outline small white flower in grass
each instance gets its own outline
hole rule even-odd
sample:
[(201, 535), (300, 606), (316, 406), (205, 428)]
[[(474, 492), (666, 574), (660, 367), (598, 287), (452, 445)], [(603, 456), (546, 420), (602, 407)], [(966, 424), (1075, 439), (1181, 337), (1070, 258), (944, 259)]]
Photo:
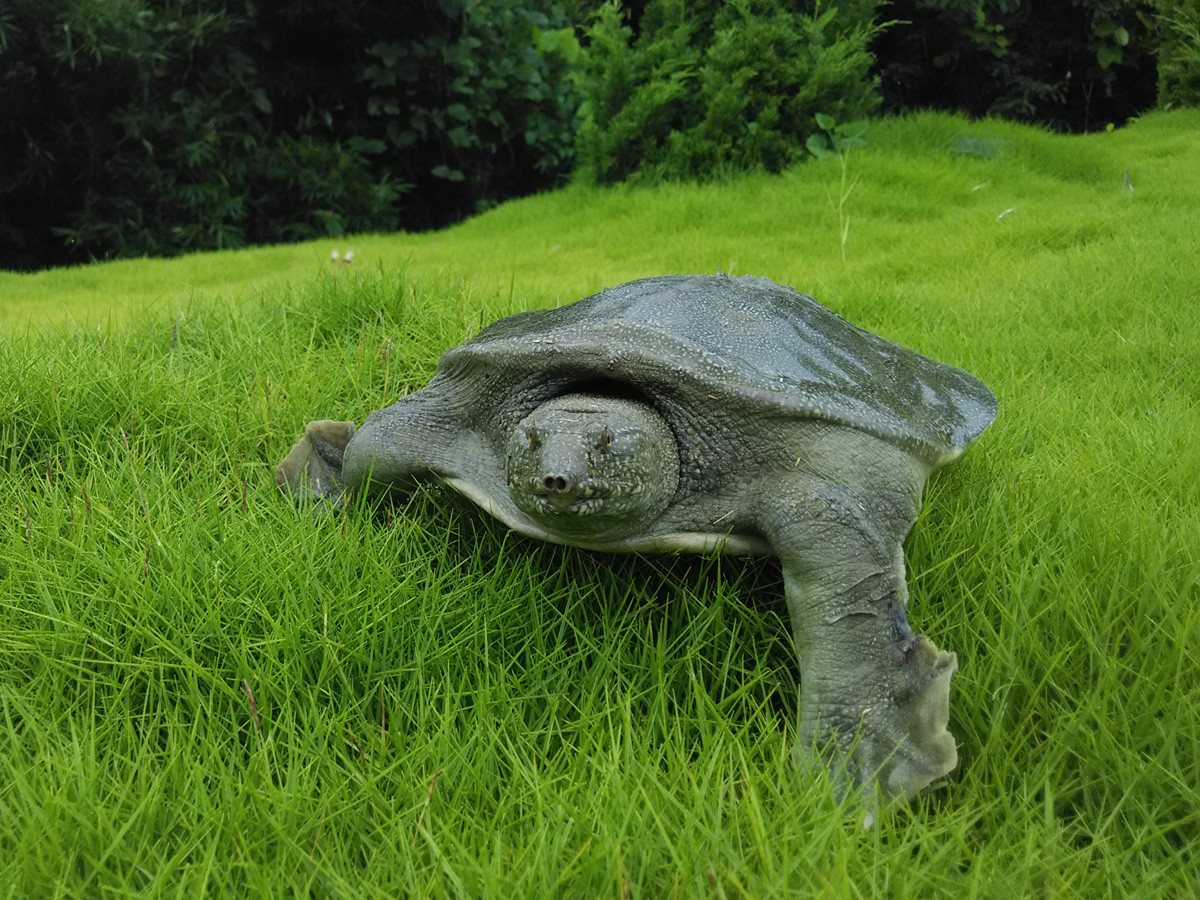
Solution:
[(354, 258), (354, 254), (353, 250), (347, 250), (344, 256), (344, 261), (346, 265), (352, 264)]
[(339, 252), (336, 248), (331, 252), (330, 257), (331, 261), (337, 263), (341, 257)]

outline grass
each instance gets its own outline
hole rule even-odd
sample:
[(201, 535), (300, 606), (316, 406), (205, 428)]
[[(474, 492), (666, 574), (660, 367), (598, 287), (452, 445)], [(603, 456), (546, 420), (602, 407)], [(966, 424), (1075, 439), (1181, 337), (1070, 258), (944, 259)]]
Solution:
[[(508, 204), (452, 230), (0, 277), (0, 896), (985, 897), (1189, 897), (1200, 883), (1200, 553), (1200, 303), (1195, 211), (1200, 205), (1200, 113), (1151, 115), (1117, 133), (1073, 137), (933, 115), (879, 123), (849, 163), (858, 177), (845, 249), (822, 187), (834, 173), (815, 163), (781, 176), (642, 190), (568, 190)], [(1001, 398), (1001, 418), (965, 458), (934, 478), (908, 549), (913, 625), (960, 655), (951, 711), (962, 762), (946, 784), (865, 830), (790, 760), (798, 681), (774, 567), (732, 559), (607, 557), (518, 539), (445, 492), (311, 520), (279, 500), (270, 473), (308, 418), (363, 416), (429, 379), (438, 353), (504, 313), (569, 300), (639, 275), (717, 269), (768, 275), (808, 291), (857, 323), (981, 375)], [(334, 272), (326, 260), (333, 246), (355, 248), (355, 266)]]

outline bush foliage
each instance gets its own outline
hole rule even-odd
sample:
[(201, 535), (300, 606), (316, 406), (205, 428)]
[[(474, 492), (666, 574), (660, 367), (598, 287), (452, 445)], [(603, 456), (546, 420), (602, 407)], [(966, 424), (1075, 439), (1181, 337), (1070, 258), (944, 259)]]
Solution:
[(991, 115), (1043, 124), (1064, 131), (1094, 130), (1123, 122), (1155, 104), (1155, 57), (1158, 23), (1154, 8), (1142, 0), (1073, 0), (1049, 4), (1038, 0), (893, 0), (887, 12), (901, 22), (878, 37), (872, 47), (877, 56), (886, 109), (933, 108), (964, 111), (974, 116)]
[(820, 111), (842, 120), (864, 117), (878, 106), (867, 45), (874, 32), (873, 5), (853, 16), (834, 7), (769, 0), (686, 2), (682, 0), (652, 0), (641, 15), (636, 36), (615, 2), (602, 6), (590, 28), (576, 79), (583, 98), (577, 144), (578, 170), (586, 180), (604, 183), (628, 179), (704, 179), (729, 170), (763, 169), (775, 172), (803, 157), (805, 138), (817, 130), (813, 116)]
[(1161, 45), (1158, 57), (1158, 103), (1163, 106), (1200, 106), (1200, 0), (1157, 0)]
[(568, 8), (548, 0), (421, 0), (392, 6), (361, 0), (303, 0), (261, 5), (244, 0), (9, 0), (0, 17), (0, 268), (22, 268), (117, 256), (160, 254), (378, 230), (444, 224), (501, 198), (549, 184), (570, 167), (575, 102), (563, 54), (537, 52), (536, 39), (569, 26)]

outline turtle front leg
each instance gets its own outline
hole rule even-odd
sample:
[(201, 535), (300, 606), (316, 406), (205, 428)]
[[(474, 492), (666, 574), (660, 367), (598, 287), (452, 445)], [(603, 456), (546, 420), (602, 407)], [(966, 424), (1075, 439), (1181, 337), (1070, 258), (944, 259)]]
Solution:
[(461, 461), (467, 458), (495, 473), (497, 464), (494, 452), (470, 430), (461, 425), (462, 413), (447, 402), (436, 378), (429, 387), (400, 399), (391, 406), (371, 413), (359, 428), (349, 421), (322, 420), (308, 423), (302, 436), (275, 469), (276, 484), (300, 503), (318, 498), (340, 508), (348, 494), (359, 491), (409, 493), (420, 481), (438, 477), (449, 480), (460, 475)]
[(809, 484), (767, 504), (767, 534), (783, 563), (786, 596), (801, 669), (799, 754), (828, 753), (836, 783), (869, 786), (876, 780), (885, 796), (909, 797), (956, 767), (958, 750), (948, 729), (950, 680), (958, 665), (954, 654), (941, 651), (926, 636), (914, 634), (907, 621), (902, 541), (915, 518), (916, 502), (895, 502), (898, 498), (919, 496), (919, 491), (896, 491), (889, 500), (863, 496), (828, 483)]

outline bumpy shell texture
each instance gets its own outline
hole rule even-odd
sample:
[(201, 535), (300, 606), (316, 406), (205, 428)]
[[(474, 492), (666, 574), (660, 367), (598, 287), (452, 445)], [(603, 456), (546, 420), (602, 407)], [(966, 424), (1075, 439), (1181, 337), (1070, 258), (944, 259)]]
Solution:
[(448, 378), (500, 377), (565, 383), (593, 378), (627, 383), (651, 396), (668, 396), (702, 421), (704, 408), (718, 403), (749, 408), (769, 407), (783, 415), (826, 420), (868, 432), (937, 464), (952, 460), (994, 420), (998, 402), (983, 383), (965, 371), (934, 361), (854, 326), (808, 296), (765, 278), (717, 276), (653, 277), (614, 287), (565, 307), (518, 314), (496, 322), (467, 343), (445, 353), (438, 372)]

